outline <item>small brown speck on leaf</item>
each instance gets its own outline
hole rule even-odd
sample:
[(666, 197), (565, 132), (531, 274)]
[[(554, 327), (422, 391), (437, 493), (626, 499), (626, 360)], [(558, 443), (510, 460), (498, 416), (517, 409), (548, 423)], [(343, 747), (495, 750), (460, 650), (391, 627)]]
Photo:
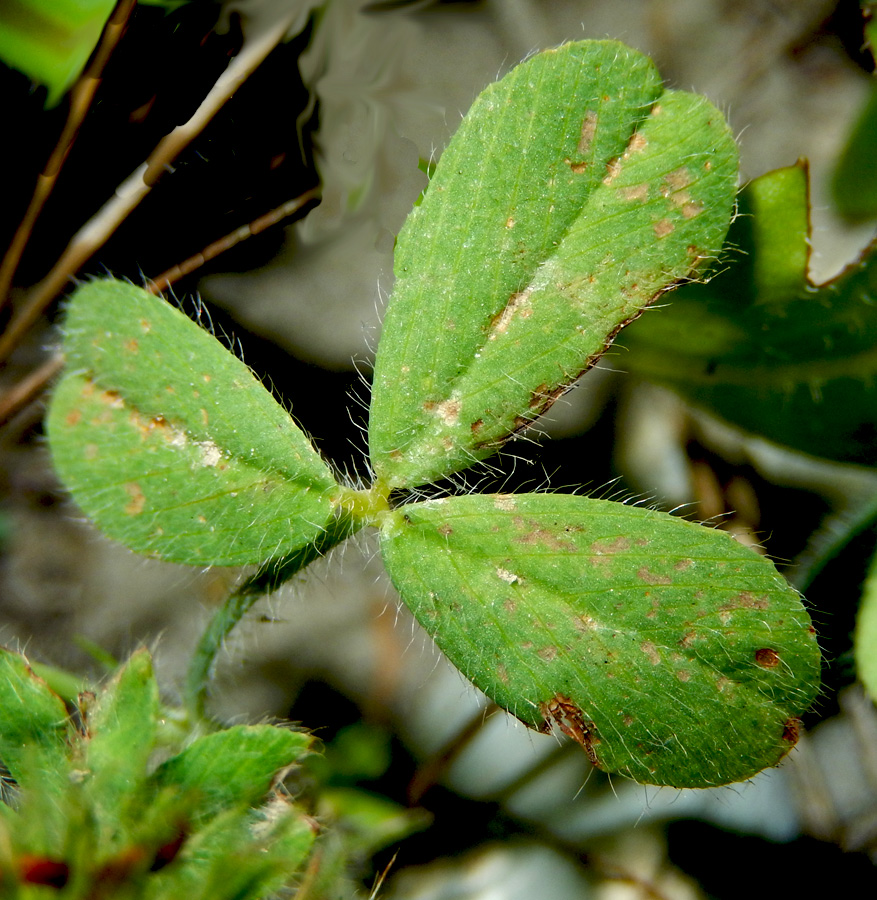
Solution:
[(143, 511), (146, 502), (146, 498), (139, 484), (132, 482), (124, 484), (124, 488), (130, 499), (129, 503), (123, 508), (126, 515), (138, 515)]
[(780, 658), (777, 652), (770, 648), (762, 648), (755, 651), (755, 660), (758, 665), (764, 668), (773, 668), (779, 665)]
[(664, 218), (654, 224), (654, 232), (658, 238), (663, 238), (672, 233), (676, 229), (668, 219)]

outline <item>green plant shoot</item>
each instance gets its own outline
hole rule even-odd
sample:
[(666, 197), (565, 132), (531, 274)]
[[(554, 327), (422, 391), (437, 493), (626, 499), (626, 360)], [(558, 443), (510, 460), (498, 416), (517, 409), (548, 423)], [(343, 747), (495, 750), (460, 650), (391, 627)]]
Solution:
[(443, 154), (425, 196), (398, 237), (395, 287), (377, 354), (369, 430), (374, 485), (359, 491), (340, 485), (283, 409), (219, 343), (161, 300), (127, 284), (110, 281), (85, 285), (72, 298), (65, 335), (68, 368), (55, 393), (48, 424), (56, 466), (78, 504), (106, 533), (140, 552), (199, 565), (263, 564), (263, 572), (230, 599), (221, 622), (207, 631), (195, 680), (202, 683), (223, 636), (256, 596), (255, 584), (273, 585), (364, 524), (379, 528), (384, 559), (401, 597), (455, 665), (494, 700), (532, 728), (561, 731), (580, 743), (595, 766), (648, 783), (700, 787), (744, 779), (782, 759), (797, 740), (799, 717), (811, 704), (819, 683), (819, 651), (804, 605), (771, 564), (724, 534), (653, 511), (576, 496), (551, 494), (483, 495), (406, 503), (406, 493), (482, 461), (544, 411), (647, 305), (719, 255), (733, 209), (737, 166), (736, 146), (720, 113), (703, 98), (664, 89), (651, 61), (619, 43), (584, 41), (534, 56), (483, 93)]

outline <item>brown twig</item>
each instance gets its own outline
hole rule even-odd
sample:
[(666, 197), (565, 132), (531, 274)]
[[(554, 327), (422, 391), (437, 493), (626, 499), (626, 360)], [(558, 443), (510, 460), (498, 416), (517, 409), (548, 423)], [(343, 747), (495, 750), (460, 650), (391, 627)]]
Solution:
[(125, 30), (137, 0), (119, 0), (104, 29), (97, 47), (86, 69), (71, 90), (68, 114), (60, 136), (49, 158), (39, 176), (27, 209), (0, 264), (0, 308), (5, 304), (13, 278), (37, 220), (58, 179), (59, 174), (79, 132), (81, 125), (99, 87), (104, 68)]
[[(266, 213), (207, 246), (204, 250), (166, 271), (154, 279), (148, 279), (145, 289), (154, 295), (164, 291), (176, 281), (245, 240), (262, 232), (303, 208), (307, 203), (319, 196), (319, 188), (312, 188), (297, 197)], [(36, 399), (63, 367), (64, 361), (61, 355), (55, 354), (48, 361), (21, 380), (0, 397), (0, 425), (4, 424), (29, 403)]]
[(232, 59), (191, 118), (164, 137), (149, 156), (116, 190), (114, 194), (94, 216), (80, 228), (46, 277), (31, 289), (23, 305), (0, 339), (0, 363), (6, 361), (26, 332), (39, 318), (54, 298), (66, 288), (68, 282), (92, 255), (106, 242), (116, 229), (144, 198), (177, 156), (206, 126), (227, 101), (285, 36), (297, 13), (288, 12), (244, 43), (240, 53)]
[(299, 196), (266, 213), (249, 223), (213, 242), (201, 251), (169, 269), (154, 279), (149, 280), (146, 288), (150, 293), (157, 294), (163, 292), (179, 279), (190, 274), (208, 262), (214, 259), (243, 241), (260, 233), (299, 211), (304, 205), (319, 196), (319, 188), (312, 188)]
[(63, 357), (59, 354), (54, 354), (45, 362), (16, 383), (0, 397), (0, 425), (4, 424), (23, 408), (36, 399), (58, 372), (63, 368), (64, 362)]

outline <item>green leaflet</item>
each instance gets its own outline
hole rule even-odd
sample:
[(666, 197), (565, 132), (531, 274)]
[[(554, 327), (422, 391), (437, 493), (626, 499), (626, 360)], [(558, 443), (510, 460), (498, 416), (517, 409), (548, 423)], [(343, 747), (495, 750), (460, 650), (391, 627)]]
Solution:
[(108, 535), (140, 553), (188, 564), (243, 565), (293, 553), (318, 537), (331, 523), (338, 485), (306, 437), (248, 369), (209, 334), (165, 302), (128, 283), (110, 280), (86, 284), (75, 293), (69, 308), (63, 344), (68, 367), (52, 398), (48, 427), (56, 469), (80, 507)]
[(116, 6), (116, 0), (14, 0), (14, 2), (0, 4), (0, 59), (9, 66), (23, 72), (31, 79), (48, 87), (47, 106), (54, 106), (77, 79), (86, 64), (100, 37), (105, 24)]
[(23, 787), (29, 787), (33, 779), (44, 780), (44, 775), (64, 782), (68, 768), (66, 761), (66, 745), (69, 729), (67, 710), (64, 703), (31, 669), (22, 655), (0, 647), (0, 760), (7, 768), (14, 779)]
[(625, 369), (670, 387), (686, 399), (744, 429), (815, 456), (873, 466), (877, 458), (877, 243), (872, 243), (861, 258), (828, 283), (816, 287), (808, 281), (809, 233), (806, 167), (799, 165), (771, 172), (754, 181), (741, 195), (740, 212), (729, 233), (729, 244), (742, 250), (727, 259), (727, 269), (708, 283), (681, 287), (661, 314), (645, 316), (625, 331)]
[(854, 653), (858, 678), (862, 683), (872, 700), (877, 700), (877, 555), (872, 560), (864, 585), (857, 618), (854, 639)]
[(529, 726), (545, 730), (546, 722), (557, 724), (580, 741), (600, 767), (648, 783), (700, 788), (744, 779), (779, 761), (797, 740), (798, 718), (811, 704), (819, 683), (819, 653), (810, 620), (799, 598), (769, 562), (724, 534), (651, 510), (570, 495), (526, 494), (473, 496), (429, 501), (401, 507), (382, 529), (382, 549), (387, 568), (402, 597), (449, 658), (475, 685)]
[(308, 749), (313, 739), (307, 734), (269, 725), (237, 726), (199, 738), (179, 754), (164, 762), (155, 773), (154, 780), (158, 787), (177, 786), (185, 790), (197, 792), (198, 802), (193, 805), (199, 818), (214, 816), (226, 809), (242, 805), (254, 806), (264, 800), (278, 772), (298, 762)]
[(154, 750), (159, 712), (159, 696), (149, 653), (141, 648), (118, 671), (85, 716), (90, 737), (83, 744), (82, 768), (91, 773), (88, 786), (98, 819), (110, 835), (121, 831), (119, 821), (132, 814), (135, 818), (148, 763)]
[(396, 283), (386, 315), (376, 363), (369, 435), (371, 459), (380, 483), (409, 488), (446, 476), (492, 454), (503, 440), (541, 414), (572, 381), (607, 349), (617, 331), (661, 293), (717, 254), (726, 232), (734, 198), (737, 166), (736, 146), (720, 113), (700, 96), (664, 90), (651, 60), (619, 43), (583, 41), (533, 56), (480, 95), (441, 158), (422, 204), (413, 211), (398, 238), (395, 263)]

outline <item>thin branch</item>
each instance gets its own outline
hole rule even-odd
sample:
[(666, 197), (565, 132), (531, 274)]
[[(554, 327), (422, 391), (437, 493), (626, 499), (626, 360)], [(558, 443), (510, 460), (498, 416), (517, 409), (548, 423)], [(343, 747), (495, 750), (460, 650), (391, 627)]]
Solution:
[(43, 280), (33, 287), (23, 305), (0, 339), (0, 364), (7, 359), (27, 331), (39, 318), (55, 297), (65, 289), (68, 282), (93, 254), (103, 246), (116, 229), (148, 194), (153, 186), (187, 145), (198, 136), (220, 109), (269, 54), (282, 40), (298, 13), (289, 12), (244, 44), (239, 54), (233, 58), (191, 118), (164, 137), (149, 156), (116, 190), (112, 198), (76, 233), (59, 259)]
[(156, 294), (163, 292), (179, 279), (190, 274), (208, 262), (214, 259), (243, 241), (262, 232), (297, 212), (309, 202), (319, 197), (319, 188), (312, 188), (297, 197), (266, 213), (249, 223), (213, 242), (198, 253), (181, 262), (150, 281), (146, 289), (151, 293)]
[(4, 424), (22, 409), (38, 397), (64, 365), (63, 357), (59, 354), (55, 354), (39, 367), (32, 371), (13, 386), (0, 397), (0, 425)]
[(137, 0), (119, 0), (103, 31), (99, 44), (86, 69), (71, 90), (68, 114), (63, 130), (48, 160), (39, 176), (28, 207), (0, 264), (0, 309), (5, 304), (13, 278), (37, 220), (57, 181), (60, 172), (75, 141), (82, 123), (98, 89), (105, 66), (126, 28)]

